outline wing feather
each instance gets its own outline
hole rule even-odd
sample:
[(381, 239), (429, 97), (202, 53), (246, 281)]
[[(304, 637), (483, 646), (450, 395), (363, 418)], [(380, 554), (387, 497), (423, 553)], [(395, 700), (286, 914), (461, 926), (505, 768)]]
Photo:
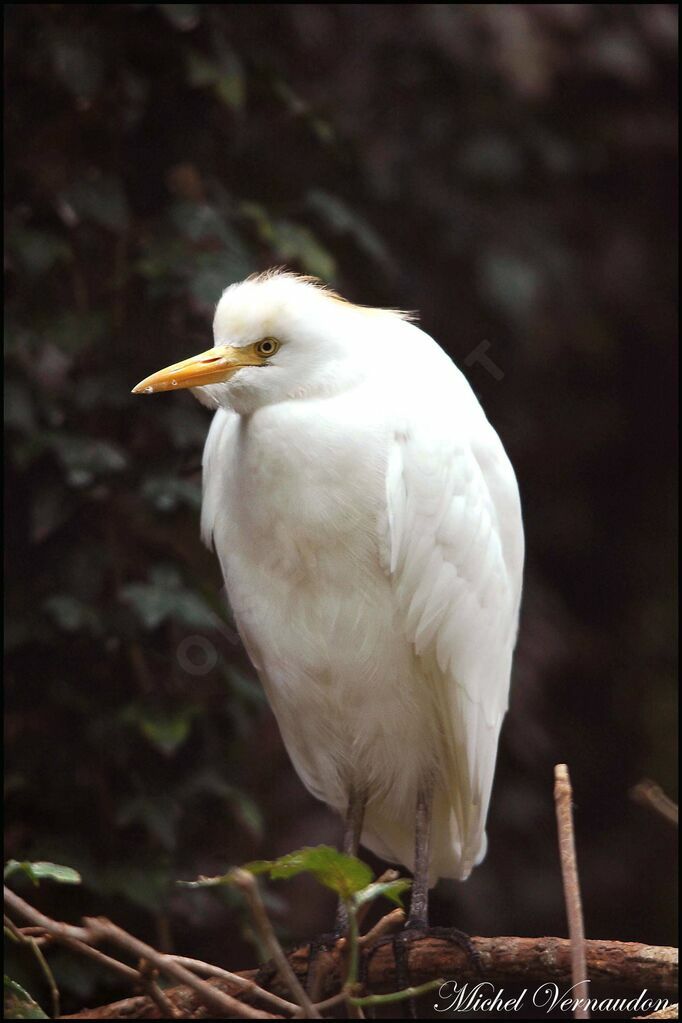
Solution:
[(395, 431), (388, 460), (387, 487), (389, 543), (389, 569), (403, 626), (420, 661), (437, 719), (449, 816), (447, 827), (451, 845), (451, 876), (465, 877), (485, 853), (485, 823), (490, 797), (500, 729), (507, 706), (512, 655), (519, 609), (523, 555), (523, 538), (518, 491), (514, 474), (497, 435), (480, 411), (465, 423), (426, 417), (422, 414)]

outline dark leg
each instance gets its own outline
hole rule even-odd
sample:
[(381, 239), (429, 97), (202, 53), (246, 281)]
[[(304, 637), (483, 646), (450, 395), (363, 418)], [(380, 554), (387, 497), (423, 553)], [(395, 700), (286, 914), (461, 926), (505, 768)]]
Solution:
[[(357, 856), (366, 803), (366, 794), (354, 786), (350, 788), (348, 806), (345, 821), (342, 850), (346, 855)], [(345, 934), (348, 926), (347, 914), (341, 900), (338, 906), (335, 927), (335, 931), (339, 936)]]
[(418, 788), (415, 822), (415, 855), (411, 904), (408, 919), (405, 926), (409, 929), (427, 930), (428, 925), (428, 888), (431, 840), (431, 823), (433, 796), (433, 780), (429, 779)]
[[(445, 939), (465, 949), (478, 970), (480, 966), (479, 958), (467, 935), (454, 928), (428, 928), (428, 889), (431, 843), (431, 829), (434, 785), (432, 778), (428, 778), (418, 789), (415, 819), (415, 851), (411, 902), (409, 915), (402, 933), (387, 939), (392, 945), (394, 956), (397, 991), (411, 986), (409, 967), (409, 946), (412, 941), (428, 935)], [(406, 1006), (409, 1018), (417, 1018), (417, 1006), (414, 999), (410, 999)]]
[[(339, 938), (345, 935), (348, 929), (348, 917), (343, 903), (339, 900), (333, 933), (319, 936), (310, 943), (306, 984), (307, 991), (315, 1001), (317, 997), (317, 978), (320, 953), (334, 947)], [(366, 803), (366, 793), (355, 787), (350, 787), (348, 805), (345, 820), (342, 851), (348, 855), (357, 855)]]
[[(423, 935), (428, 930), (428, 888), (431, 841), (431, 822), (433, 798), (433, 778), (428, 778), (418, 788), (415, 818), (415, 848), (412, 892), (409, 915), (402, 933), (393, 939), (393, 946), (396, 976), (396, 985), (398, 990), (407, 988), (410, 984), (407, 944), (411, 939)], [(410, 999), (407, 1006), (409, 1018), (417, 1018), (417, 1007), (414, 999)]]

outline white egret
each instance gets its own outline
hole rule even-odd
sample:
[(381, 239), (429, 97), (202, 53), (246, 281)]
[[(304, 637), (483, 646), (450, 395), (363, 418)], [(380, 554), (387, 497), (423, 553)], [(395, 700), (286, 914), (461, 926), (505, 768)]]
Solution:
[(405, 314), (353, 305), (311, 279), (274, 271), (227, 287), (216, 308), (213, 349), (149, 376), (134, 389), (137, 394), (192, 387), (199, 401), (216, 409), (204, 450), (202, 533), (218, 554), (239, 633), (264, 686), (293, 764), (309, 791), (346, 817), (345, 850), (354, 853), (359, 842), (383, 858), (414, 871), (410, 925), (426, 927), (428, 889), (440, 877), (465, 879), (486, 852), (485, 829), (500, 730), (507, 703), (520, 600), (524, 543), (517, 480), (502, 445), (466, 380), (443, 350)]

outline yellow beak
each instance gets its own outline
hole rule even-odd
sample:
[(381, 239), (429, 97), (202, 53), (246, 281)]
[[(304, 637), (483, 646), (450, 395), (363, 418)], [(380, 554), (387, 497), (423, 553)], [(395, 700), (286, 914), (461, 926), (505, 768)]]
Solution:
[(251, 347), (242, 348), (224, 345), (214, 348), (161, 370), (145, 378), (132, 389), (133, 394), (149, 394), (176, 389), (197, 387), (227, 380), (242, 367), (262, 365), (265, 360), (257, 355)]

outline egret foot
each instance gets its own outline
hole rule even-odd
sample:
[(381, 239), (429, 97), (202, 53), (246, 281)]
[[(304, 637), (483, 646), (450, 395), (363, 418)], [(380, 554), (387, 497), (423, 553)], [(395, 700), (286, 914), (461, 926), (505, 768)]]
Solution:
[[(392, 949), (395, 967), (395, 991), (401, 991), (413, 986), (413, 981), (410, 975), (409, 958), (409, 947), (412, 942), (426, 938), (436, 938), (450, 942), (465, 951), (472, 967), (477, 973), (482, 975), (482, 961), (469, 936), (458, 928), (437, 926), (430, 927), (417, 920), (408, 920), (401, 932), (382, 938), (368, 950), (366, 955), (362, 957), (361, 964), (360, 979), (364, 985), (367, 981), (369, 963), (376, 949), (389, 943)], [(411, 998), (408, 1002), (408, 1018), (418, 1019), (416, 1000)]]

